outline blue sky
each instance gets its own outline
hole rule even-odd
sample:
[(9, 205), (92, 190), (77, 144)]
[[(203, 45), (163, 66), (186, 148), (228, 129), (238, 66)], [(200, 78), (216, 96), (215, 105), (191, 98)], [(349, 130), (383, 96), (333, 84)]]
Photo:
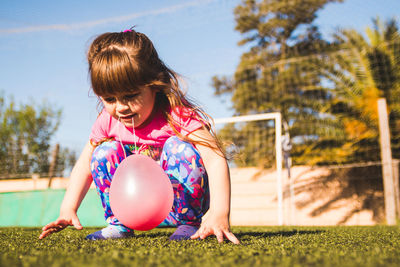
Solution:
[[(45, 101), (62, 110), (63, 114), (60, 127), (52, 141), (79, 151), (87, 141), (91, 126), (97, 115), (97, 99), (90, 93), (85, 55), (89, 42), (94, 36), (107, 31), (120, 31), (136, 25), (136, 30), (144, 33), (152, 39), (161, 57), (167, 65), (182, 75), (187, 80), (188, 92), (211, 115), (216, 118), (230, 116), (233, 112), (230, 108), (229, 99), (225, 101), (213, 96), (213, 90), (210, 84), (212, 75), (229, 75), (233, 73), (241, 55), (245, 48), (236, 46), (241, 37), (234, 29), (233, 9), (241, 0), (181, 0), (131, 1), (117, 0), (109, 1), (99, 0), (95, 1), (1, 0), (0, 7), (0, 89), (6, 97), (13, 96), (17, 103), (41, 103)], [(316, 22), (321, 28), (324, 34), (328, 35), (338, 27), (352, 27), (362, 31), (370, 25), (373, 17), (379, 16), (383, 19), (397, 16), (400, 9), (400, 0), (348, 0), (341, 4), (330, 4), (320, 12)]]

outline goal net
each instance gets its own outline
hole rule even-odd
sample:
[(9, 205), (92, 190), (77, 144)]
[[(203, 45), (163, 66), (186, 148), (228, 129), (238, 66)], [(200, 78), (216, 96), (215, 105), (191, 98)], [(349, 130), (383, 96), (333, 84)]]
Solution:
[[(282, 127), (281, 114), (277, 112), (273, 113), (268, 113), (215, 119), (217, 134), (224, 145), (227, 152), (233, 177), (236, 171), (238, 177), (232, 183), (232, 216), (231, 220), (235, 224), (240, 224), (240, 218), (246, 217), (246, 223), (250, 222), (248, 217), (252, 217), (255, 225), (262, 223), (263, 218), (273, 224), (283, 225), (283, 207), (282, 144)], [(265, 169), (270, 170), (271, 177), (272, 181), (257, 181), (257, 176)], [(259, 188), (262, 187), (270, 187), (274, 182), (277, 186), (271, 192), (271, 188)], [(248, 180), (245, 184), (239, 181)], [(248, 183), (251, 179), (252, 183)]]

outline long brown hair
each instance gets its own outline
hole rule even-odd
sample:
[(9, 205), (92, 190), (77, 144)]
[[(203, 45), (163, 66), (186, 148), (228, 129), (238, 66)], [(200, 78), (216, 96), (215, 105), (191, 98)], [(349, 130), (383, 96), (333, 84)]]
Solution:
[[(223, 154), (225, 157), (221, 144), (214, 131), (211, 123), (212, 121), (211, 117), (185, 95), (180, 87), (179, 80), (180, 76), (164, 64), (160, 58), (151, 40), (144, 34), (131, 29), (123, 32), (112, 32), (102, 34), (95, 38), (89, 48), (88, 54), (89, 72), (93, 92), (98, 96), (113, 95), (136, 91), (144, 87), (148, 87), (156, 92), (156, 107), (161, 110), (165, 118), (174, 131), (177, 136), (183, 140), (188, 141), (194, 144), (201, 144), (210, 147)], [(211, 143), (207, 140), (195, 141), (181, 134), (177, 129), (179, 126), (175, 120), (171, 117), (170, 110), (182, 110), (177, 107), (185, 107), (193, 111), (196, 115), (204, 124), (214, 138)], [(184, 116), (189, 116), (183, 113), (177, 115)]]

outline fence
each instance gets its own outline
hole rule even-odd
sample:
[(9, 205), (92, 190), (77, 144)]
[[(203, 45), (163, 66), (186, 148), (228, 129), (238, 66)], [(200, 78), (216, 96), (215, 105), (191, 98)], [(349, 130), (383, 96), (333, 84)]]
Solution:
[[(230, 79), (225, 77), (214, 84), (220, 87), (222, 94), (230, 94), (232, 105), (237, 115), (241, 115), (277, 112), (282, 114), (284, 143), (283, 148), (284, 162), (287, 169), (293, 166), (318, 166), (331, 168), (357, 169), (372, 165), (383, 167), (383, 173), (376, 174), (376, 180), (384, 181), (385, 194), (386, 222), (392, 225), (395, 221), (394, 210), (398, 209), (394, 204), (398, 198), (398, 186), (394, 178), (399, 172), (392, 170), (392, 159), (400, 159), (400, 59), (400, 40), (396, 30), (387, 25), (387, 29), (375, 27), (366, 37), (354, 31), (346, 30), (336, 33), (336, 43), (312, 42), (278, 46), (271, 50), (261, 47), (245, 54), (235, 73)], [(236, 166), (258, 166), (271, 169), (275, 157), (273, 124), (250, 122), (239, 128), (228, 125), (218, 131), (222, 138), (236, 144), (237, 156), (232, 159)], [(383, 133), (378, 113), (378, 100), (384, 96), (388, 107), (379, 109), (387, 111), (387, 115), (380, 116), (388, 121)], [(381, 189), (371, 182), (369, 189), (377, 191)], [(295, 189), (292, 185), (288, 189), (293, 196)], [(384, 136), (385, 144), (379, 139)]]
[[(272, 177), (264, 176), (259, 182), (248, 180), (244, 183), (240, 182), (242, 189), (238, 190), (237, 182), (233, 181), (233, 211), (243, 213), (244, 203), (249, 203), (246, 210), (256, 210), (260, 217), (262, 213), (271, 216), (277, 216), (277, 225), (299, 223), (299, 219), (295, 219), (295, 209), (299, 213), (295, 203), (296, 195), (303, 193), (307, 187), (297, 169), (293, 171), (297, 177), (291, 177), (290, 150), (291, 146), (287, 135), (281, 136), (281, 117), (279, 113), (268, 113), (246, 116), (239, 116), (214, 120), (218, 129), (219, 137), (225, 141), (228, 153), (233, 154), (231, 166), (238, 167), (235, 163), (242, 164), (246, 160), (252, 160), (242, 154), (248, 153), (252, 155), (257, 155), (256, 159), (260, 159), (262, 155), (275, 159), (272, 168), (276, 170)], [(308, 187), (316, 190), (318, 183), (330, 182), (332, 176), (336, 176), (335, 180), (347, 180), (340, 183), (351, 192), (354, 183), (359, 184), (361, 188), (376, 191), (381, 190), (382, 176), (384, 180), (384, 205), (378, 199), (374, 200), (386, 208), (386, 223), (395, 225), (396, 217), (400, 214), (398, 173), (398, 160), (392, 160), (390, 153), (390, 139), (388, 133), (389, 129), (387, 124), (380, 123), (381, 140), (381, 147), (382, 155), (389, 153), (388, 157), (380, 162), (370, 162), (323, 166), (319, 166), (319, 176), (309, 181)], [(346, 222), (356, 213), (362, 212), (349, 209), (344, 212), (352, 215), (337, 221), (338, 217), (329, 220), (336, 222)], [(365, 192), (358, 195), (362, 202), (368, 203), (375, 196)], [(260, 134), (259, 127), (275, 127), (275, 132)], [(263, 154), (262, 146), (273, 148), (275, 153)], [(287, 175), (282, 175), (282, 154), (284, 154)], [(384, 98), (379, 100), (381, 109), (386, 110)], [(262, 224), (271, 224), (271, 219), (267, 218), (262, 223), (259, 218), (257, 221)], [(273, 198), (276, 198), (275, 214), (271, 210), (271, 204), (275, 202)], [(379, 213), (379, 208), (375, 206), (370, 209), (372, 213)], [(387, 113), (381, 111), (380, 118), (387, 118)], [(234, 216), (234, 223), (244, 221)], [(272, 193), (270, 188), (272, 185), (276, 187), (276, 191)], [(256, 142), (252, 146), (248, 145), (248, 141)], [(255, 175), (247, 173), (241, 171), (241, 175)], [(375, 220), (383, 220), (378, 216), (374, 215)], [(349, 201), (348, 205), (360, 206)], [(338, 194), (343, 198), (349, 198), (344, 194)], [(257, 216), (256, 214), (250, 215), (247, 211), (247, 217)], [(315, 222), (322, 222), (323, 220), (315, 218)], [(368, 204), (362, 204), (366, 210)], [(376, 168), (383, 170), (376, 173)], [(253, 202), (257, 195), (257, 203)], [(272, 159), (265, 161), (270, 164)], [(238, 198), (242, 203), (238, 205)], [(236, 131), (240, 132), (240, 134), (233, 133)], [(353, 194), (358, 194), (356, 189)], [(364, 198), (369, 194), (369, 199)], [(234, 175), (233, 179), (239, 179)], [(322, 187), (319, 191), (325, 191)], [(389, 171), (386, 167), (391, 166)], [(361, 169), (366, 169), (367, 173)], [(325, 220), (325, 225), (329, 221)]]

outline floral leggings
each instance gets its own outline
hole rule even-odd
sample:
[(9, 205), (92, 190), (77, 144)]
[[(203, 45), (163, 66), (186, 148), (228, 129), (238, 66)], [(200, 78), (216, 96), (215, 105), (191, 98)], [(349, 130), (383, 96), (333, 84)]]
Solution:
[[(140, 154), (150, 155), (155, 160), (160, 160), (160, 165), (167, 174), (172, 184), (174, 193), (174, 200), (172, 209), (169, 214), (159, 227), (165, 227), (183, 225), (192, 225), (196, 226), (200, 225), (202, 216), (208, 210), (209, 202), (209, 196), (208, 177), (202, 160), (198, 151), (191, 143), (185, 142), (175, 136), (168, 138), (161, 152), (161, 157), (149, 149), (139, 151)], [(107, 223), (119, 227), (121, 231), (128, 232), (132, 230), (121, 224), (114, 215), (111, 209), (109, 199), (109, 191), (114, 173), (120, 162), (127, 156), (132, 155), (136, 148), (131, 145), (124, 145), (123, 149), (118, 141), (108, 141), (103, 143), (96, 147), (93, 153), (91, 163), (91, 173), (103, 206)]]

